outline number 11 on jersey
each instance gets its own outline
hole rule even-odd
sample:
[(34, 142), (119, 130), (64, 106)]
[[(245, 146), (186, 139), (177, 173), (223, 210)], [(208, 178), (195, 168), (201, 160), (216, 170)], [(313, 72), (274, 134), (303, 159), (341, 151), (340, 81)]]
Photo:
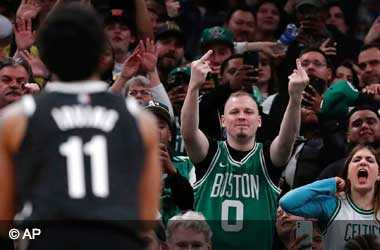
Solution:
[(67, 167), (68, 193), (71, 198), (76, 199), (84, 198), (86, 194), (85, 179), (84, 155), (90, 156), (91, 170), (91, 185), (93, 194), (98, 197), (103, 198), (109, 196), (108, 166), (106, 137), (99, 135), (92, 137), (90, 141), (84, 144), (81, 138), (77, 136), (72, 136), (65, 142), (60, 145), (59, 150), (62, 155), (66, 157)]

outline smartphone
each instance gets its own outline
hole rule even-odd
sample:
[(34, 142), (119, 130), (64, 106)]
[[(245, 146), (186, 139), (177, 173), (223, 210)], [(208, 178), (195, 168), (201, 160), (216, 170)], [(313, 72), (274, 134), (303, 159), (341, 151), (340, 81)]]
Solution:
[(296, 238), (299, 238), (305, 235), (307, 235), (307, 236), (301, 243), (301, 245), (309, 244), (311, 246), (304, 248), (301, 249), (305, 250), (312, 250), (312, 245), (311, 247), (313, 236), (313, 226), (312, 221), (297, 221), (296, 224)]
[(174, 88), (183, 84), (188, 84), (190, 79), (188, 76), (182, 73), (180, 73), (173, 75), (169, 75), (168, 78), (167, 83), (166, 90), (169, 91)]
[(218, 78), (218, 74), (210, 72), (210, 74), (209, 72), (206, 78), (206, 81), (210, 81), (214, 88), (216, 88), (219, 84)]
[[(250, 65), (255, 67), (255, 69), (258, 69), (259, 65), (259, 56), (258, 52), (254, 51), (245, 51), (243, 55), (243, 64), (246, 65)], [(257, 71), (253, 72), (255, 73), (250, 73), (249, 76), (256, 77), (257, 77)]]
[(246, 51), (248, 52), (244, 52), (243, 57), (243, 63), (246, 65), (250, 65), (256, 67), (254, 68), (258, 68), (259, 64), (259, 56), (258, 52), (254, 51)]
[(322, 96), (325, 91), (327, 87), (327, 85), (326, 81), (318, 77), (311, 76), (309, 80), (309, 84), (306, 88), (305, 91), (311, 94), (312, 94), (312, 91), (310, 87), (308, 86), (311, 86)]

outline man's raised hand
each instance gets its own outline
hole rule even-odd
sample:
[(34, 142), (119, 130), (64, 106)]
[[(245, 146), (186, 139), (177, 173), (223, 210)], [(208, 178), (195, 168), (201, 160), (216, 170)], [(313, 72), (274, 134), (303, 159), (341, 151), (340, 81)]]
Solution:
[(302, 66), (299, 58), (296, 61), (297, 67), (289, 77), (289, 84), (288, 88), (289, 94), (290, 97), (302, 99), (302, 93), (308, 84), (309, 82), (309, 78), (306, 72)]
[(208, 60), (210, 56), (213, 52), (212, 50), (209, 50), (198, 60), (193, 61), (191, 64), (191, 74), (190, 81), (189, 85), (196, 88), (200, 88), (201, 86), (205, 81), (208, 73), (212, 71), (209, 60)]

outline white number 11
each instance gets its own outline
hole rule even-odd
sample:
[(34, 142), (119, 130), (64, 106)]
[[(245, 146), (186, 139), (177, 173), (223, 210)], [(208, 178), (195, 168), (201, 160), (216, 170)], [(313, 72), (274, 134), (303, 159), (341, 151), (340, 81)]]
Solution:
[(91, 140), (83, 145), (83, 141), (80, 137), (74, 136), (70, 137), (66, 142), (60, 145), (59, 150), (61, 154), (67, 158), (67, 168), (68, 192), (70, 197), (76, 199), (84, 198), (86, 194), (85, 181), (84, 158), (84, 154), (90, 156), (91, 168), (91, 181), (92, 191), (95, 196), (103, 198), (108, 196), (109, 192), (108, 171), (107, 146), (105, 136), (98, 135), (91, 138)]

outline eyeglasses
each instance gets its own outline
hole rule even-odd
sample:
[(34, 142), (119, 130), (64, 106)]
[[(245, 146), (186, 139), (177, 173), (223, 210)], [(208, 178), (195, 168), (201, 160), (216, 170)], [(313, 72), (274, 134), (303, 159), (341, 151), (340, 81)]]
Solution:
[(320, 68), (326, 66), (327, 64), (323, 62), (317, 60), (311, 61), (305, 60), (301, 62), (301, 66), (303, 67), (307, 67), (311, 64), (313, 64), (315, 67)]
[(140, 94), (142, 96), (151, 96), (151, 92), (148, 90), (132, 90), (128, 92), (128, 95), (133, 96), (138, 96)]

